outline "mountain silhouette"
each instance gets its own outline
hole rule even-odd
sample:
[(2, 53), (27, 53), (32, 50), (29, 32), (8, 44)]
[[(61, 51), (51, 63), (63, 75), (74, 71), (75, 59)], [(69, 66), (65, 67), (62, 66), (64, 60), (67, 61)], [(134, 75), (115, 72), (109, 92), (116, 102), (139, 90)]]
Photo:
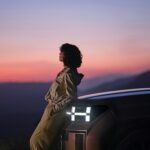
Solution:
[(94, 93), (109, 91), (119, 90), (126, 89), (139, 88), (143, 88), (150, 87), (150, 71), (148, 71), (150, 70), (146, 71), (142, 73), (126, 77), (122, 77), (114, 80), (110, 82), (106, 82), (98, 85), (91, 89), (86, 90), (81, 93), (82, 95)]

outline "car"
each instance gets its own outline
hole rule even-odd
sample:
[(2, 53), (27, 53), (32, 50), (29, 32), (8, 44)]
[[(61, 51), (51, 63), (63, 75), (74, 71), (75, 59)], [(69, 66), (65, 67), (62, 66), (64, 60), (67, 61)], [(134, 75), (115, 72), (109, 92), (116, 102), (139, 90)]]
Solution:
[(66, 117), (70, 120), (65, 127), (63, 131), (61, 142), (61, 149), (66, 150), (146, 150), (150, 149), (150, 88), (142, 88), (140, 89), (131, 89), (115, 91), (100, 93), (92, 94), (79, 97), (66, 111)]

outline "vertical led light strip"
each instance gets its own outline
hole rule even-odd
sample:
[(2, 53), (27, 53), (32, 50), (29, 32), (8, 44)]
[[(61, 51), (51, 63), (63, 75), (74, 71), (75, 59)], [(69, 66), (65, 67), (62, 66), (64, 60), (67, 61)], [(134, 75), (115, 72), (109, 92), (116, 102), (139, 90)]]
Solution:
[(73, 121), (75, 121), (75, 107), (72, 107), (72, 109), (71, 114), (72, 112), (71, 119)]

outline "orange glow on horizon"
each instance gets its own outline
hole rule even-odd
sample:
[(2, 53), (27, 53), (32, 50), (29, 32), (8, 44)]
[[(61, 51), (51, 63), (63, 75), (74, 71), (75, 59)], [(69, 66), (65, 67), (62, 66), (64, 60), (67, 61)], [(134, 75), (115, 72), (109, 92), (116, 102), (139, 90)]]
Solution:
[(2, 82), (6, 82), (8, 81), (13, 82), (22, 81), (24, 82), (29, 81), (33, 82), (40, 81), (47, 81), (53, 79), (56, 75), (55, 73), (58, 71), (59, 67), (58, 65), (54, 65), (48, 62), (33, 62), (31, 63), (22, 63), (6, 64), (0, 65), (1, 68), (0, 73), (0, 81)]
[[(59, 71), (63, 68), (62, 64), (58, 63), (59, 64), (53, 64), (49, 62), (35, 62), (21, 63), (17, 62), (19, 63), (10, 63), (0, 64), (0, 69), (1, 67), (0, 74), (0, 82), (45, 82), (49, 81), (54, 79)], [(105, 74), (118, 73), (133, 73), (139, 71), (143, 71), (150, 68), (147, 66), (143, 63), (143, 64), (130, 65), (132, 64), (127, 63), (123, 65), (118, 63), (107, 62), (107, 64), (103, 62), (100, 64), (95, 65), (94, 67), (86, 62), (84, 62), (82, 66), (78, 70), (84, 74), (86, 79), (90, 78), (103, 75)]]

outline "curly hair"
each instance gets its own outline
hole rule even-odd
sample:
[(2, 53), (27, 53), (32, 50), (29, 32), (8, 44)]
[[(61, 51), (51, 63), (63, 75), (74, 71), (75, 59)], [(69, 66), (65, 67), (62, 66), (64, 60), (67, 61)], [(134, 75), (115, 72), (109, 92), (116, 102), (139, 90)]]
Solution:
[(74, 45), (66, 43), (64, 44), (60, 47), (60, 51), (63, 52), (64, 56), (64, 60), (63, 61), (64, 65), (65, 65), (71, 68), (77, 68), (81, 66), (82, 62), (82, 55), (78, 47)]

